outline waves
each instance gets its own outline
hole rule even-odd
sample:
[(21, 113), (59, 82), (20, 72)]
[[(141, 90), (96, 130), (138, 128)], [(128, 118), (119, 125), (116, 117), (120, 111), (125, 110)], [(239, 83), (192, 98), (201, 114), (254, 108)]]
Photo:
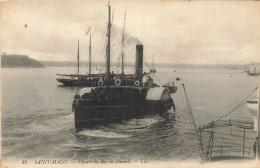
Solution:
[(130, 135), (117, 133), (117, 132), (98, 130), (84, 130), (80, 132), (77, 134), (90, 137), (95, 137), (110, 138), (128, 138), (132, 136)]

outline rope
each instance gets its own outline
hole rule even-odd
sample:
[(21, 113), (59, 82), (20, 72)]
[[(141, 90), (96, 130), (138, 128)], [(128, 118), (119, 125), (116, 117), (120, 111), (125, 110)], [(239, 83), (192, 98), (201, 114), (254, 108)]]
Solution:
[(255, 92), (256, 89), (257, 91), (258, 87), (257, 87), (247, 96), (234, 108), (229, 112), (226, 114), (220, 117), (216, 120), (214, 121), (216, 122), (220, 120), (221, 119), (226, 117), (234, 111), (241, 107), (241, 106), (245, 104), (246, 103), (242, 104), (242, 103)]
[[(98, 54), (98, 52), (100, 56), (101, 54), (101, 53), (103, 49), (104, 48), (100, 49), (100, 47), (102, 44), (102, 42), (105, 36), (106, 32), (106, 30), (103, 34), (103, 35), (100, 41), (97, 49), (94, 55), (94, 57), (92, 57), (93, 62), (96, 58), (96, 57)], [(92, 65), (91, 69), (92, 67), (92, 71), (94, 67)], [(100, 65), (99, 66), (100, 68)]]
[(204, 153), (202, 144), (202, 140), (198, 132), (196, 125), (191, 109), (190, 105), (186, 91), (185, 86), (186, 85), (182, 84), (184, 90), (186, 102), (188, 109), (189, 112), (192, 119), (193, 124), (195, 131), (197, 135), (198, 140), (200, 145), (200, 150), (202, 151), (202, 155), (200, 152), (200, 156), (202, 160), (206, 160), (206, 157)]
[[(144, 61), (147, 67), (150, 68), (151, 67), (145, 58), (144, 56)], [(159, 82), (161, 86), (162, 85), (161, 81), (159, 79), (156, 75), (155, 73), (154, 75)]]

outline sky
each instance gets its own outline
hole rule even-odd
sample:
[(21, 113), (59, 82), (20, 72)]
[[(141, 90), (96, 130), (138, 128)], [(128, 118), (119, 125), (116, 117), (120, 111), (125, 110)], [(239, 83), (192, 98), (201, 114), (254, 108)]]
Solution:
[[(123, 30), (124, 16), (126, 10), (125, 39), (125, 51), (129, 57), (127, 61), (131, 61), (135, 54), (135, 44), (144, 44), (144, 55), (147, 61), (151, 62), (154, 57), (154, 63), (188, 63), (211, 64), (244, 64), (260, 62), (260, 1), (187, 1), (153, 0), (148, 1), (142, 0), (111, 0), (110, 2), (113, 15), (112, 28), (112, 54), (116, 55), (114, 61), (118, 60), (121, 50), (121, 39)], [(104, 60), (104, 51), (106, 35), (106, 27), (108, 15), (107, 5), (108, 1), (98, 0), (58, 0), (54, 1), (48, 0), (43, 0), (39, 2), (35, 0), (7, 1), (0, 2), (0, 39), (1, 53), (12, 54), (23, 54), (35, 59), (45, 61), (75, 61), (77, 54), (77, 44), (79, 39), (81, 60), (88, 61), (88, 53), (89, 37), (91, 32), (92, 38), (92, 55), (94, 60), (100, 61)], [(87, 30), (91, 27), (90, 32), (86, 35)]]

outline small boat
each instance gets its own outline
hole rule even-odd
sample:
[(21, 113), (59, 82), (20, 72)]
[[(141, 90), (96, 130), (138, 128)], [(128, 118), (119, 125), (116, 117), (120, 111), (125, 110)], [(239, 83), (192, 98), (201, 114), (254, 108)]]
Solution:
[(247, 106), (249, 110), (252, 114), (252, 115), (256, 115), (258, 108), (258, 100), (256, 99), (251, 99), (247, 100)]
[(177, 91), (177, 86), (174, 85), (174, 82), (169, 82), (168, 84), (164, 84), (163, 87), (167, 87), (169, 89), (170, 93), (176, 93)]
[[(121, 77), (113, 78), (110, 71), (110, 30), (111, 26), (110, 17), (110, 6), (108, 3), (108, 13), (109, 17), (107, 29), (108, 35), (106, 55), (106, 75), (102, 81), (102, 85), (98, 85), (95, 87), (87, 88), (83, 88), (75, 95), (72, 107), (75, 115), (75, 127), (77, 132), (85, 128), (92, 128), (98, 125), (104, 125), (119, 121), (142, 117), (151, 114), (161, 114), (175, 106), (168, 86), (163, 87), (153, 83), (153, 80), (149, 73), (143, 73), (143, 45), (136, 45), (136, 52), (135, 69), (134, 78), (128, 78), (122, 79)], [(121, 80), (125, 80), (124, 84)], [(112, 83), (116, 83), (116, 85), (112, 85)]]

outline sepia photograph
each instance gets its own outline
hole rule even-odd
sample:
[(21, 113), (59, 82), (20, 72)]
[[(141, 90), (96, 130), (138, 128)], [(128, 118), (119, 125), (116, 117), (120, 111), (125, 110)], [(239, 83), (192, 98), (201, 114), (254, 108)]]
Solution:
[(260, 167), (260, 9), (260, 1), (186, 1), (164, 0), (27, 0), (0, 0), (0, 4), (1, 100), (0, 106), (1, 116), (1, 148), (0, 167), (6, 168), (57, 167), (189, 167)]

